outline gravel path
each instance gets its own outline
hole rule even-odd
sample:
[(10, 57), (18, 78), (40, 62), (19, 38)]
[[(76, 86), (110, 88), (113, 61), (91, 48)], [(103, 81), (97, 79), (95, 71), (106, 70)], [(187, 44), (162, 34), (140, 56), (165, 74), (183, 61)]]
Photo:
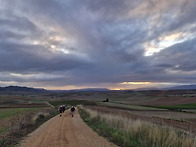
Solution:
[(80, 117), (77, 110), (76, 111), (74, 115), (74, 117), (71, 117), (68, 110), (63, 114), (62, 118), (58, 115), (59, 116), (56, 116), (45, 123), (36, 130), (30, 134), (21, 142), (20, 146), (23, 147), (115, 147), (117, 146), (113, 144), (108, 142), (107, 140), (102, 137), (98, 136), (95, 132), (84, 123)]

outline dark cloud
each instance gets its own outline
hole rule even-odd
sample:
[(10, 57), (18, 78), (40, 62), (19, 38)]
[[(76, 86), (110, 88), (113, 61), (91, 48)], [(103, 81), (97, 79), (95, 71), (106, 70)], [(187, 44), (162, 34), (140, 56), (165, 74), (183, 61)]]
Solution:
[[(196, 69), (194, 56), (196, 51), (195, 36), (194, 37), (196, 25), (195, 18), (196, 3), (192, 0), (173, 0), (169, 1), (161, 0), (146, 0), (138, 1), (122, 0), (124, 1), (114, 0), (107, 1), (101, 0), (85, 0), (82, 2), (78, 0), (69, 0), (65, 1), (57, 0), (28, 0), (24, 1), (20, 0), (9, 0), (5, 1), (0, 1), (0, 78), (0, 85), (6, 85), (6, 83), (23, 83), (26, 85), (41, 86), (48, 85), (61, 87), (70, 85), (75, 86), (98, 87), (102, 87), (106, 86), (110, 87), (126, 81), (144, 82), (142, 81), (156, 82), (191, 83), (196, 82), (195, 72)], [(161, 44), (166, 44), (164, 37), (182, 33), (181, 42), (177, 41), (171, 45), (165, 47), (156, 52)], [(146, 48), (154, 48), (154, 53), (150, 56), (145, 56)]]
[[(195, 57), (194, 57), (196, 53), (196, 43), (195, 45), (196, 39), (192, 39), (192, 40), (177, 44), (167, 49), (160, 52), (155, 59), (157, 63), (158, 62), (161, 62), (163, 65), (163, 63), (166, 65), (170, 65), (169, 68), (167, 69), (171, 68), (171, 70), (178, 71), (195, 71), (196, 67), (195, 63), (196, 61)], [(173, 65), (171, 66), (170, 64), (172, 63)]]
[(195, 23), (196, 23), (196, 18), (194, 14), (196, 13), (196, 8), (195, 10), (196, 4), (196, 2), (191, 0), (188, 0), (184, 2), (184, 3), (179, 10), (177, 15), (177, 19), (173, 18), (175, 19), (173, 23), (171, 25), (170, 23), (169, 30), (171, 30), (185, 26), (188, 27), (190, 27), (185, 25), (189, 25)]
[(42, 46), (38, 45), (31, 45), (19, 44), (7, 42), (8, 43), (0, 43), (0, 51), (1, 55), (0, 62), (0, 69), (1, 71), (20, 72), (47, 72), (56, 71), (63, 70), (61, 71), (73, 69), (74, 68), (78, 68), (86, 64), (88, 65), (88, 62), (83, 59), (78, 58), (73, 55), (70, 55), (64, 56), (61, 54), (55, 54)]
[(16, 17), (16, 16), (11, 18), (5, 19), (1, 19), (0, 23), (1, 27), (5, 27), (11, 29), (9, 28), (14, 29), (18, 30), (16, 31), (21, 31), (21, 32), (25, 31), (29, 31), (32, 32), (36, 30), (36, 29), (35, 25), (26, 18), (22, 17)]

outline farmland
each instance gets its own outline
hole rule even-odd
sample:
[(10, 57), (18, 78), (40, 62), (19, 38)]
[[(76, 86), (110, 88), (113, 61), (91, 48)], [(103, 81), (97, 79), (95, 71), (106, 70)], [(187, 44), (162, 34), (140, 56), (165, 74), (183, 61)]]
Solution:
[(152, 108), (154, 107), (147, 107), (138, 105), (128, 104), (120, 103), (114, 102), (116, 103), (112, 102), (106, 102), (108, 103), (102, 102), (97, 103), (102, 106), (115, 107), (123, 109), (127, 109), (138, 110), (165, 110), (165, 109), (156, 107)]
[[(107, 114), (113, 113), (117, 114), (121, 116), (125, 116), (134, 120), (140, 120), (147, 121), (151, 123), (156, 124), (163, 126), (167, 126), (176, 128), (181, 130), (195, 135), (196, 131), (194, 128), (196, 128), (196, 115), (195, 111), (196, 109), (195, 105), (196, 101), (195, 94), (196, 93), (194, 90), (190, 91), (177, 91), (171, 90), (173, 91), (119, 91), (97, 92), (82, 92), (58, 93), (53, 97), (57, 98), (49, 102), (53, 105), (58, 106), (62, 104), (72, 105), (81, 104), (85, 105), (89, 108), (97, 111), (103, 113), (109, 113)], [(110, 101), (108, 102), (104, 101), (107, 99)]]
[(196, 103), (190, 103), (192, 104), (187, 104), (173, 105), (152, 105), (151, 107), (161, 108), (168, 109), (177, 109), (175, 110), (181, 109), (185, 109), (183, 110), (190, 109), (196, 109)]
[(72, 106), (81, 105), (81, 104), (84, 105), (97, 105), (96, 102), (87, 100), (60, 100), (56, 101), (49, 101), (50, 104), (58, 108), (60, 105), (66, 105), (68, 107)]
[(1, 133), (5, 133), (7, 130), (11, 125), (11, 120), (13, 120), (13, 118), (18, 117), (21, 115), (30, 113), (31, 112), (37, 111), (39, 109), (37, 108), (13, 108), (9, 109), (7, 108), (5, 109), (0, 109), (0, 133), (1, 131), (0, 135)]
[(13, 95), (11, 94), (7, 95), (3, 94), (4, 95), (0, 95), (0, 146), (12, 146), (12, 145), (17, 143), (22, 137), (26, 135), (37, 127), (56, 113), (56, 112), (53, 113), (49, 105), (48, 106), (42, 95), (28, 95), (24, 96), (23, 94), (21, 95)]
[[(196, 100), (194, 96), (196, 92), (194, 90), (190, 91), (106, 91), (94, 92), (90, 91), (80, 92), (56, 92), (40, 94), (25, 93), (11, 94), (7, 95), (4, 93), (0, 95), (0, 139), (9, 132), (13, 123), (13, 120), (21, 119), (23, 121), (30, 116), (33, 118), (37, 115), (41, 113), (44, 117), (51, 118), (47, 116), (51, 108), (54, 112), (49, 116), (54, 116), (57, 112), (60, 105), (66, 105), (67, 110), (71, 106), (82, 105), (91, 110), (97, 112), (101, 114), (114, 115), (114, 114), (135, 121), (143, 121), (160, 126), (170, 127), (181, 131), (185, 133), (190, 134), (195, 137), (196, 133)], [(30, 126), (34, 126), (34, 122), (29, 122)], [(43, 119), (42, 123), (48, 119)], [(39, 122), (35, 127), (40, 125)]]
[(0, 120), (4, 119), (8, 117), (14, 116), (25, 112), (28, 112), (37, 110), (37, 108), (14, 108), (10, 109), (6, 108), (7, 109), (0, 109)]
[(196, 144), (194, 137), (192, 137), (192, 135), (184, 133), (183, 131), (177, 130), (172, 127), (170, 127), (163, 125), (152, 123), (139, 119), (134, 120), (133, 117), (126, 115), (123, 113), (118, 113), (114, 110), (104, 111), (101, 108), (100, 111), (99, 111), (94, 108), (90, 108), (79, 107), (80, 113), (85, 122), (95, 130), (96, 132), (105, 137), (109, 140), (120, 146), (131, 146), (135, 147), (140, 146), (160, 146), (165, 147), (169, 146), (176, 147), (182, 146), (181, 147), (189, 146), (194, 147)]
[[(170, 91), (124, 91), (90, 92), (78, 92), (58, 93), (54, 93), (47, 95), (50, 103), (56, 107), (60, 106), (60, 105), (64, 104), (68, 106), (80, 104), (89, 106), (100, 107), (100, 109), (107, 108), (115, 109), (119, 111), (125, 111), (134, 115), (138, 115), (138, 119), (144, 116), (149, 118), (147, 120), (153, 119), (157, 119), (162, 122), (164, 118), (165, 121), (181, 122), (186, 123), (193, 123), (189, 126), (195, 125), (196, 116), (195, 111), (196, 110), (195, 106), (196, 98), (194, 97), (196, 92), (195, 90), (188, 90), (182, 91), (184, 90), (177, 91), (174, 90)], [(104, 102), (102, 101), (109, 98), (109, 102)], [(53, 97), (53, 99), (50, 98)]]

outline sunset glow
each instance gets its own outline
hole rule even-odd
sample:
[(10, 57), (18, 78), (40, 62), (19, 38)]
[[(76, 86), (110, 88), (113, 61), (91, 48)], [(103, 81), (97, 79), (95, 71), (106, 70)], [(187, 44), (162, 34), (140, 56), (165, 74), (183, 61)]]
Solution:
[(151, 84), (151, 82), (123, 82), (119, 84), (125, 84), (126, 85), (130, 84), (137, 85), (142, 85)]

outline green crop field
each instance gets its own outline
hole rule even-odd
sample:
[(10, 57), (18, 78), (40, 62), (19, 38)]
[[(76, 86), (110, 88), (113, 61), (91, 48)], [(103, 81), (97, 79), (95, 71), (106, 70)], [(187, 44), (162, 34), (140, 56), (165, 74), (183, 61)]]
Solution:
[(161, 108), (155, 108), (142, 106), (136, 105), (132, 105), (119, 103), (114, 102), (116, 103), (112, 102), (100, 102), (97, 104), (104, 106), (108, 106), (115, 107), (124, 108), (136, 110), (164, 110)]
[(37, 108), (12, 108), (8, 109), (0, 109), (0, 120), (4, 119), (5, 118), (17, 115), (23, 113), (33, 111), (39, 109)]
[(152, 105), (149, 107), (157, 108), (170, 109), (196, 109), (196, 103), (190, 103), (192, 104), (188, 104), (176, 105)]

